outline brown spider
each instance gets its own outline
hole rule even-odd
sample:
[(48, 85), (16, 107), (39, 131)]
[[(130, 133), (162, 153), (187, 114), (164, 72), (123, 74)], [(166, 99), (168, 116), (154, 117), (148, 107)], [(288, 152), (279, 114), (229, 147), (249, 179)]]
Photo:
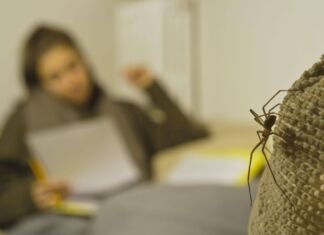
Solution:
[[(266, 145), (270, 135), (274, 135), (278, 136), (282, 138), (281, 136), (275, 133), (274, 133), (272, 129), (276, 121), (278, 114), (272, 111), (281, 104), (279, 103), (274, 106), (267, 112), (266, 111), (266, 107), (280, 92), (289, 91), (296, 91), (298, 90), (294, 90), (290, 89), (291, 90), (280, 90), (278, 91), (264, 104), (262, 109), (263, 113), (262, 115), (257, 114), (256, 112), (251, 109), (250, 110), (250, 111), (254, 117), (254, 120), (261, 125), (264, 129), (261, 131), (262, 130), (257, 131), (257, 134), (259, 138), (259, 141), (252, 150), (250, 154), (250, 158), (247, 177), (249, 193), (251, 206), (252, 206), (252, 198), (250, 182), (250, 171), (253, 155), (256, 150), (259, 146), (263, 146), (262, 147), (261, 149), (265, 159), (268, 167), (276, 185), (288, 201), (293, 205), (290, 200), (284, 192), (284, 191), (279, 185), (270, 166), (265, 150), (269, 152), (271, 152), (267, 149)], [(264, 117), (264, 120), (261, 118)]]

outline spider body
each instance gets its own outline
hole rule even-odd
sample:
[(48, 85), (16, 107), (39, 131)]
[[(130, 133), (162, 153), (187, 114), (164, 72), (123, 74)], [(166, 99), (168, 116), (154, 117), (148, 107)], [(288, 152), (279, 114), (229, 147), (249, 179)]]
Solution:
[(264, 131), (268, 131), (269, 135), (271, 133), (273, 125), (275, 124), (277, 117), (275, 115), (271, 115), (267, 117), (266, 118), (264, 122), (264, 129), (265, 127)]

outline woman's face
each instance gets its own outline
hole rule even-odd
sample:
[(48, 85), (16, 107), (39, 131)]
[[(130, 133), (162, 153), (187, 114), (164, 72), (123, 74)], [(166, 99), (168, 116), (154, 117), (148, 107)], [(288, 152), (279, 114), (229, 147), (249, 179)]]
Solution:
[(41, 57), (39, 62), (37, 66), (37, 71), (39, 75), (41, 81), (40, 82), (41, 86), (46, 90), (50, 92), (58, 97), (62, 98), (77, 105), (83, 105), (88, 101), (91, 94), (92, 86), (87, 69), (82, 59), (78, 53), (72, 48), (68, 46), (64, 45), (57, 45), (48, 51)]

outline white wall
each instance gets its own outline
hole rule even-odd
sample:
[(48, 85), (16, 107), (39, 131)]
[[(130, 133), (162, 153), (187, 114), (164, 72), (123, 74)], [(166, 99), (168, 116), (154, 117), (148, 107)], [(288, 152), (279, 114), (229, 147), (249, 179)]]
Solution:
[(147, 97), (140, 91), (130, 84), (127, 85), (127, 81), (121, 78), (120, 70), (129, 64), (142, 64), (149, 67), (157, 74), (159, 80), (168, 90), (172, 95), (181, 105), (184, 110), (191, 112), (196, 108), (193, 102), (194, 98), (192, 90), (194, 68), (192, 56), (193, 52), (192, 41), (192, 27), (191, 23), (193, 11), (189, 0), (153, 0), (127, 1), (123, 0), (116, 4), (115, 11), (115, 30), (114, 34), (115, 42), (115, 56), (114, 54), (116, 68), (114, 88), (115, 94), (132, 101), (141, 104), (147, 103)]
[(46, 22), (63, 26), (72, 31), (88, 56), (98, 76), (104, 85), (108, 84), (111, 78), (112, 64), (112, 25), (113, 27), (112, 18), (112, 0), (80, 0), (76, 1), (57, 0), (53, 1), (35, 0), (22, 1), (20, 0), (0, 0), (0, 30), (1, 28), (0, 52), (0, 126), (2, 126), (5, 119), (14, 104), (21, 96), (23, 92), (19, 71), (20, 48), (23, 40), (34, 25), (39, 23)]
[(320, 0), (274, 0), (270, 1), (250, 0), (196, 0), (199, 4), (201, 38), (200, 42), (201, 54), (201, 107), (203, 116), (207, 118), (220, 117), (237, 120), (253, 120), (247, 109), (252, 108), (259, 111), (262, 105), (279, 89), (289, 88), (293, 81), (297, 79), (303, 71), (319, 59), (324, 50), (324, 31), (323, 27), (324, 17), (323, 11), (324, 7), (324, 1)]

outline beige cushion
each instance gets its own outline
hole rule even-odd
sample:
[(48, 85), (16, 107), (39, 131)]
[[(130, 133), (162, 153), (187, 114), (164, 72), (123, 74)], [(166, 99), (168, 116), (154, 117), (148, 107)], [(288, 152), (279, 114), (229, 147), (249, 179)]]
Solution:
[[(284, 194), (277, 187), (269, 171), (265, 171), (260, 182), (258, 193), (250, 219), (249, 235), (283, 234), (310, 235), (324, 235), (324, 78), (324, 59), (314, 65), (310, 70), (306, 71), (298, 81), (291, 87), (300, 91), (296, 92), (289, 92), (285, 98), (281, 106), (280, 115), (275, 132), (282, 136), (282, 138), (274, 137), (274, 148), (270, 162), (278, 183), (283, 190)], [(285, 194), (288, 198), (284, 197)]]

